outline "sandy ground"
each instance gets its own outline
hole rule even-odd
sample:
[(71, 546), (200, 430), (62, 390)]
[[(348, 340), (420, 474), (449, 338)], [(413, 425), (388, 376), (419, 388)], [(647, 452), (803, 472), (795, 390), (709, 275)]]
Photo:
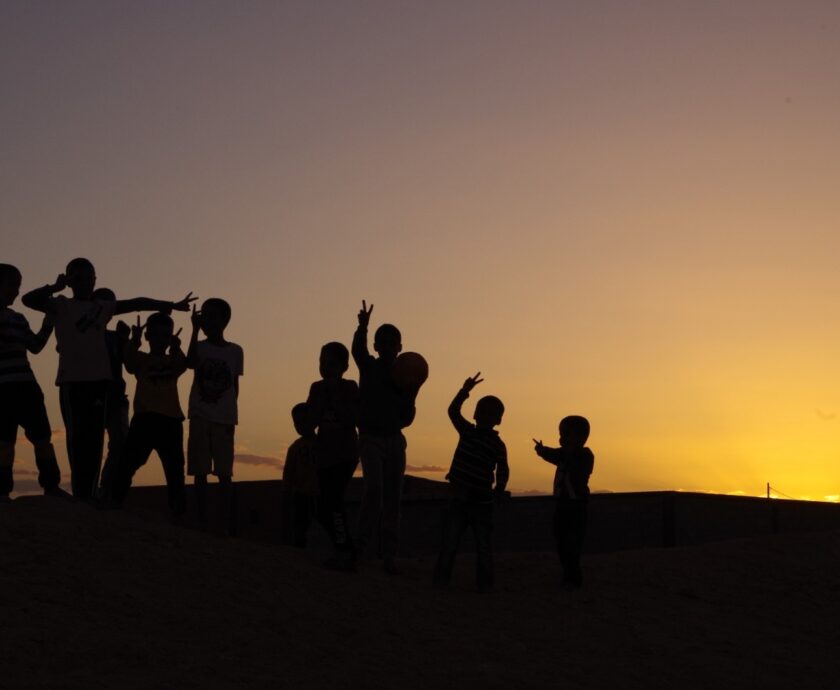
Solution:
[(587, 557), (585, 590), (569, 593), (558, 589), (559, 568), (552, 554), (498, 555), (496, 592), (485, 596), (474, 593), (472, 555), (462, 557), (451, 591), (430, 589), (431, 559), (406, 560), (402, 576), (386, 576), (375, 561), (364, 563), (355, 575), (328, 572), (294, 549), (207, 535), (120, 512), (98, 512), (72, 501), (29, 496), (0, 508), (0, 688), (156, 689), (171, 688), (840, 688), (840, 533), (791, 534), (678, 549), (631, 551)]

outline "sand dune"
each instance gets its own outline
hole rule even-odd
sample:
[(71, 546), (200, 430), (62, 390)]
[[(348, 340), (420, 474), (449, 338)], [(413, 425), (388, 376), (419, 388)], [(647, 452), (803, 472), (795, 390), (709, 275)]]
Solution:
[(472, 559), (463, 557), (451, 591), (441, 592), (429, 588), (430, 559), (406, 561), (404, 575), (389, 578), (371, 561), (351, 576), (325, 571), (293, 549), (210, 536), (121, 512), (97, 512), (71, 501), (31, 497), (0, 506), (0, 688), (143, 688), (516, 688), (521, 687), (562, 688), (834, 688), (838, 685), (840, 620), (840, 533), (791, 534), (687, 548), (613, 553), (586, 557), (587, 588), (574, 594), (559, 591), (557, 562), (551, 554), (499, 555), (496, 593), (481, 596), (472, 591)]

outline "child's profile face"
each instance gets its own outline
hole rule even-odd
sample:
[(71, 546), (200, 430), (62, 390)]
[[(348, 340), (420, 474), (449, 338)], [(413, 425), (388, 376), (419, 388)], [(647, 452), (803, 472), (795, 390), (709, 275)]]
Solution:
[(0, 306), (7, 307), (12, 305), (19, 294), (21, 283), (21, 279), (19, 276), (7, 275), (4, 279), (0, 279)]
[(566, 448), (570, 448), (583, 447), (584, 443), (579, 434), (575, 433), (575, 431), (561, 424), (559, 427), (559, 442), (561, 447)]

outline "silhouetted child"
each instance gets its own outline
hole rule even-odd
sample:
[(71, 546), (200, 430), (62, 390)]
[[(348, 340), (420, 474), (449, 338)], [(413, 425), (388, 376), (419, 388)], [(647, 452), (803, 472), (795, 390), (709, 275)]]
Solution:
[(417, 389), (408, 390), (399, 388), (392, 378), (392, 366), (402, 349), (401, 332), (392, 324), (381, 324), (374, 336), (374, 349), (379, 356), (375, 358), (369, 353), (367, 343), (368, 328), (373, 306), (368, 309), (364, 301), (358, 315), (358, 326), (352, 340), (352, 353), (359, 370), (360, 409), (359, 418), (359, 448), (364, 480), (364, 492), (359, 519), (358, 551), (363, 551), (370, 546), (373, 539), (379, 536), (385, 571), (397, 574), (396, 558), (399, 544), (400, 510), (402, 487), (406, 464), (406, 440), (401, 430), (414, 421)]
[[(111, 366), (112, 377), (107, 398), (105, 427), (108, 437), (107, 449), (101, 472), (98, 497), (107, 503), (112, 501), (111, 491), (113, 479), (121, 461), (123, 449), (129, 426), (129, 402), (126, 393), (126, 384), (123, 374), (123, 355), (124, 349), (129, 340), (131, 328), (120, 319), (113, 330), (105, 330), (106, 346)], [(114, 292), (107, 288), (99, 287), (92, 294), (92, 299), (102, 301), (117, 301)]]
[[(114, 503), (119, 504), (124, 500), (136, 471), (146, 463), (153, 450), (157, 453), (162, 464), (166, 480), (169, 508), (173, 517), (179, 517), (184, 513), (186, 504), (185, 493), (183, 434), (183, 415), (177, 387), (178, 378), (186, 371), (186, 360), (178, 334), (173, 334), (174, 324), (170, 316), (162, 312), (149, 315), (145, 326), (141, 326), (139, 316), (124, 350), (124, 363), (127, 371), (135, 376), (137, 381), (134, 398), (134, 410), (125, 444), (122, 463), (116, 468), (112, 489)], [(150, 349), (148, 353), (140, 350), (143, 330)]]
[(26, 318), (10, 308), (19, 294), (22, 279), (20, 271), (12, 265), (0, 263), (0, 501), (8, 501), (13, 487), (13, 466), (18, 426), (22, 427), (27, 439), (33, 444), (39, 484), (47, 495), (65, 495), (59, 488), (60, 473), (51, 439), (51, 429), (41, 389), (28, 362), (27, 351), (36, 354), (43, 349), (52, 331), (52, 323), (46, 315), (38, 333), (33, 333)]
[(283, 520), (282, 524), (283, 542), (301, 548), (306, 546), (306, 535), (316, 510), (316, 498), (318, 494), (318, 485), (315, 428), (311, 421), (306, 403), (298, 403), (292, 409), (291, 413), (295, 429), (300, 436), (288, 447), (282, 475), (283, 489)]
[(330, 342), (323, 346), (320, 353), (319, 368), (322, 379), (311, 384), (307, 405), (312, 424), (317, 428), (316, 454), (318, 470), (319, 497), (317, 514), (319, 521), (328, 533), (336, 551), (335, 557), (327, 561), (326, 566), (339, 570), (349, 571), (355, 568), (355, 548), (348, 528), (344, 498), (345, 492), (358, 464), (358, 440), (356, 429), (359, 405), (359, 390), (356, 382), (342, 378), (349, 366), (349, 352), (341, 342)]
[[(192, 311), (192, 332), (187, 359), (188, 365), (195, 373), (189, 400), (188, 473), (194, 477), (199, 520), (204, 529), (207, 525), (207, 474), (215, 474), (219, 480), (225, 530), (231, 535), (235, 533), (235, 514), (232, 482), (234, 455), (234, 433), (238, 418), (239, 377), (243, 375), (243, 349), (238, 345), (224, 339), (224, 332), (231, 318), (231, 307), (224, 299), (212, 298), (204, 302), (200, 311)], [(204, 340), (198, 341), (199, 329), (207, 336)]]
[(460, 436), (447, 478), (450, 484), (450, 499), (444, 512), (440, 550), (434, 573), (435, 587), (445, 587), (449, 584), (456, 554), (464, 531), (470, 526), (474, 536), (476, 552), (476, 581), (479, 592), (489, 592), (493, 586), (492, 532), (494, 495), (497, 499), (504, 495), (509, 475), (506, 447), (494, 427), (500, 424), (504, 411), (503, 403), (496, 396), (484, 396), (477, 402), (474, 413), (475, 425), (469, 422), (461, 415), (461, 408), (473, 388), (483, 380), (478, 372), (474, 377), (467, 378), (448, 408), (448, 416)]
[[(59, 275), (55, 283), (30, 291), (21, 300), (29, 308), (46, 313), (54, 321), (59, 359), (56, 383), (59, 387), (61, 411), (65, 426), (73, 496), (91, 500), (97, 490), (104, 442), (106, 408), (112, 377), (112, 370), (104, 333), (112, 316), (135, 311), (187, 311), (194, 298), (189, 294), (180, 302), (170, 302), (140, 297), (128, 300), (100, 300), (93, 297), (96, 279), (95, 267), (87, 258), (75, 258), (68, 263), (65, 274)], [(54, 295), (67, 287), (71, 288), (73, 297)]]
[(541, 441), (534, 440), (536, 455), (556, 466), (554, 482), (554, 495), (556, 499), (553, 529), (559, 556), (563, 570), (563, 584), (568, 590), (582, 586), (582, 573), (580, 563), (584, 535), (586, 527), (589, 492), (588, 481), (594, 466), (594, 455), (586, 445), (591, 426), (586, 418), (579, 416), (566, 416), (559, 424), (559, 448), (545, 447)]

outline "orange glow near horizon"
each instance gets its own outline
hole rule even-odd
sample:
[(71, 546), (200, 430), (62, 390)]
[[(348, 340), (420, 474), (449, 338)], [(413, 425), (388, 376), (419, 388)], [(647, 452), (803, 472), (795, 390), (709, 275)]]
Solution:
[[(72, 256), (88, 256), (97, 266), (99, 284), (124, 297), (224, 296), (234, 307), (228, 336), (246, 351), (237, 444), (253, 460), (235, 468), (238, 479), (276, 479), (285, 448), (295, 438), (288, 412), (317, 377), (318, 348), (330, 339), (350, 343), (361, 299), (374, 303), (373, 325), (390, 321), (402, 329), (405, 348), (425, 354), (432, 372), (419, 397), (417, 420), (407, 433), (410, 466), (447, 468), (456, 442), (445, 408), (465, 377), (481, 370), (486, 380), (474, 394), (497, 394), (508, 410), (499, 430), (509, 449), (512, 491), (550, 491), (554, 469), (533, 455), (531, 437), (554, 445), (561, 416), (584, 413), (591, 421), (595, 490), (682, 490), (762, 495), (767, 481), (789, 496), (837, 501), (840, 452), (840, 328), (836, 258), (840, 252), (840, 94), (839, 8), (830, 2), (757, 1), (689, 7), (475, 2), (406, 5), (291, 3), (247, 8), (189, 3), (151, 8), (122, 3), (95, 7), (6, 5), (0, 12), (0, 64), (8, 78), (0, 125), (9, 135), (0, 174), (4, 260), (22, 268), (24, 291), (53, 280)], [(62, 428), (55, 387), (54, 343), (31, 361), (46, 395), (54, 429)], [(154, 459), (138, 475), (138, 483), (159, 483), (163, 475)], [(30, 447), (21, 440), (16, 468), (33, 471)]]

